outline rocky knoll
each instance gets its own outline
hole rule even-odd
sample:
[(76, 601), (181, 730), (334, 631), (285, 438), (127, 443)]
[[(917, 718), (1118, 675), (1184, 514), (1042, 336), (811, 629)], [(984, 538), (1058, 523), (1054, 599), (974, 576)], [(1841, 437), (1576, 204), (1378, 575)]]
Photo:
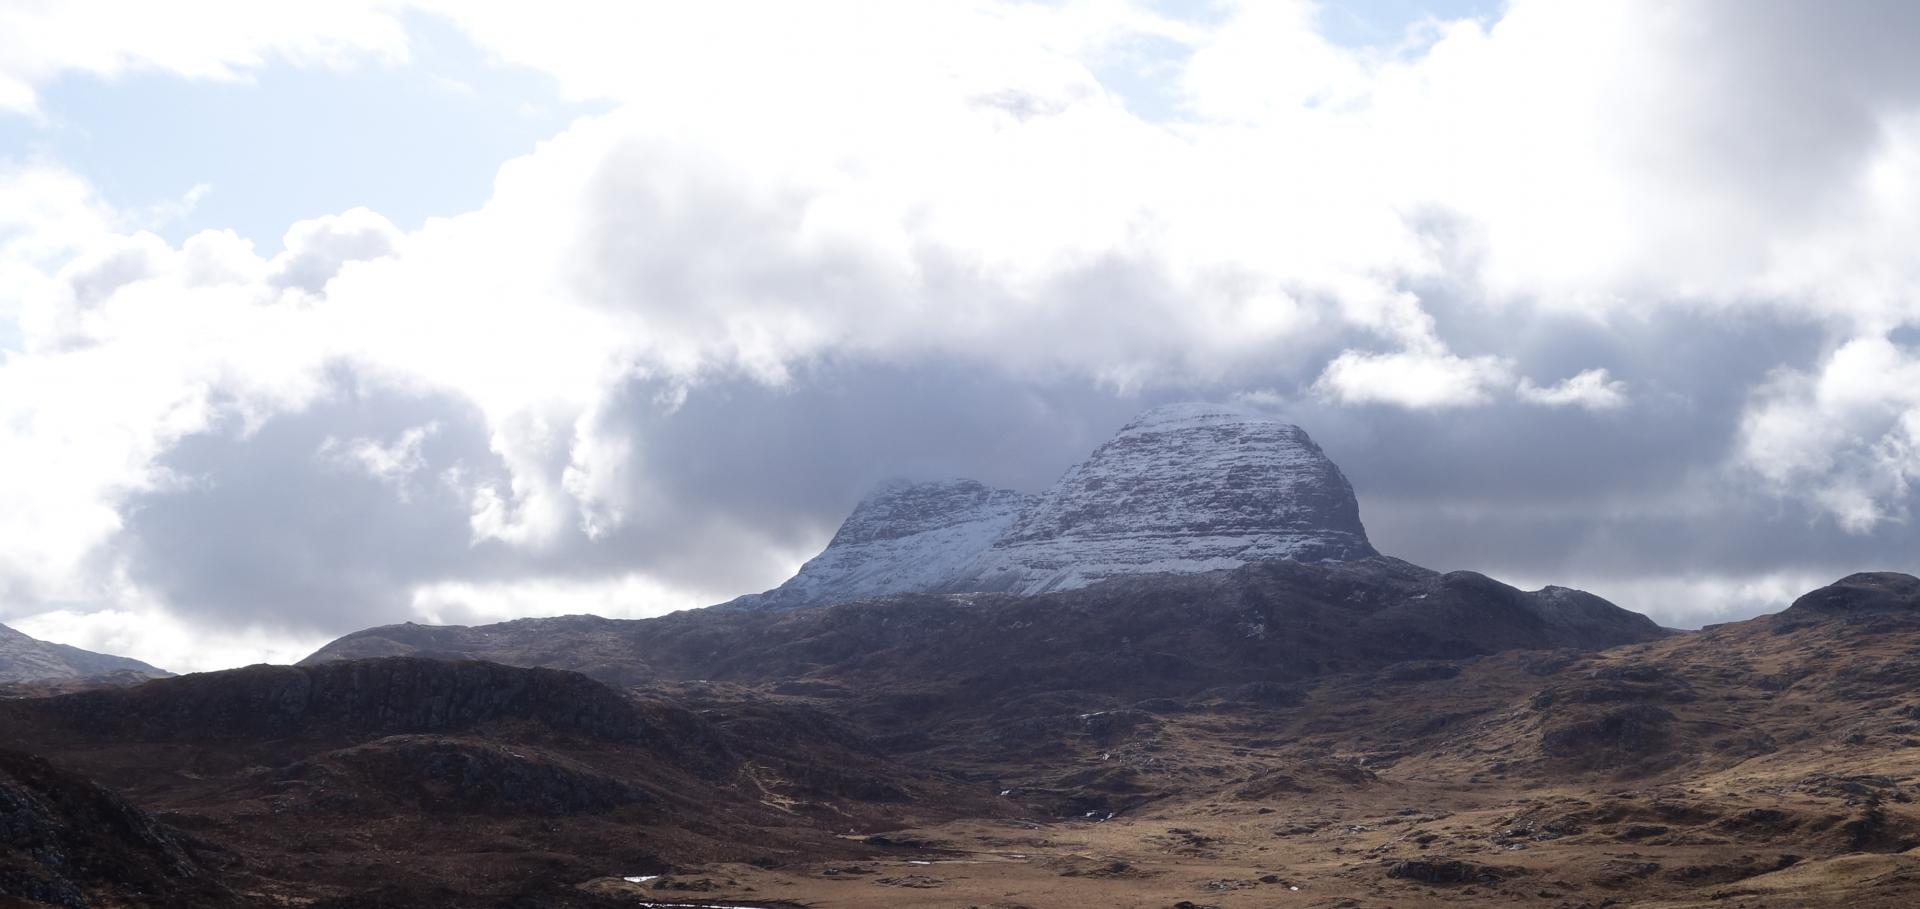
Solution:
[(1810, 592), (1797, 599), (1780, 617), (1787, 621), (1822, 616), (1860, 616), (1903, 613), (1920, 615), (1920, 578), (1895, 572), (1874, 572), (1849, 575), (1833, 584)]

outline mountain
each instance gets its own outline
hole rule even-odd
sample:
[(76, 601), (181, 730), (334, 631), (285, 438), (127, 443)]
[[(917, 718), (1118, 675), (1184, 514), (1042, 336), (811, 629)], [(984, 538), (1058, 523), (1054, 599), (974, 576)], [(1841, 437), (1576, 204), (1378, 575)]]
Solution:
[(1178, 404), (1154, 408), (1133, 420), (1041, 495), (1029, 496), (967, 480), (918, 483), (896, 480), (881, 485), (858, 504), (825, 550), (780, 587), (726, 604), (738, 608), (791, 609), (894, 593), (933, 592), (1002, 592), (1024, 595), (1082, 587), (1111, 577), (1159, 573), (1191, 574), (1280, 559), (1305, 561), (1350, 560), (1377, 555), (1366, 539), (1353, 489), (1339, 469), (1300, 428), (1238, 405)]
[(1439, 573), (1395, 559), (1376, 557), (1342, 562), (1271, 561), (1194, 575), (1165, 574), (1115, 578), (1094, 586), (1036, 594), (895, 594), (826, 607), (786, 611), (691, 610), (651, 619), (613, 620), (589, 617), (526, 620), (476, 627), (387, 626), (353, 633), (328, 644), (302, 662), (306, 666), (395, 654), (570, 668), (616, 684), (652, 679), (717, 681), (756, 685), (813, 677), (849, 681), (887, 696), (929, 684), (966, 684), (977, 694), (1062, 688), (1113, 691), (1189, 692), (1225, 685), (1296, 680), (1420, 659), (1456, 659), (1516, 649), (1593, 649), (1658, 640), (1668, 634), (1649, 619), (1588, 594), (1554, 586), (1527, 593), (1472, 572)]
[(944, 583), (1001, 537), (1031, 502), (1021, 493), (989, 487), (976, 481), (961, 479), (923, 483), (895, 480), (882, 484), (859, 503), (824, 551), (803, 565), (795, 577), (765, 593), (740, 597), (727, 605), (736, 607), (785, 609), (839, 602), (888, 593), (934, 589)]
[(38, 640), (6, 626), (0, 624), (0, 684), (64, 681), (132, 672), (144, 677), (163, 677), (169, 673), (133, 659), (92, 652), (66, 645)]
[(1339, 469), (1300, 428), (1240, 406), (1178, 403), (1148, 410), (1068, 472), (1023, 513), (1011, 529), (938, 589), (1026, 594), (1076, 588), (1115, 576), (1155, 573), (1194, 573), (1280, 559), (1304, 561), (1350, 560), (1377, 555), (1366, 539), (1353, 489)]

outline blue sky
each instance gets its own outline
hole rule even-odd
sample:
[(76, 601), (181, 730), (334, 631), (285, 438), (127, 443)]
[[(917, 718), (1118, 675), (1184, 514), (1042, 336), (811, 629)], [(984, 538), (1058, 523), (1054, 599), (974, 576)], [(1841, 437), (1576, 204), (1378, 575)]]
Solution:
[[(152, 229), (175, 242), (204, 229), (233, 229), (267, 255), (279, 250), (284, 230), (295, 221), (363, 206), (380, 212), (402, 229), (416, 228), (427, 218), (477, 209), (487, 198), (500, 163), (527, 152), (580, 116), (606, 110), (607, 104), (565, 100), (551, 76), (491, 59), (456, 29), (438, 17), (414, 12), (406, 17), (411, 59), (397, 64), (368, 60), (346, 68), (299, 66), (274, 58), (240, 81), (210, 81), (142, 71), (108, 78), (73, 72), (40, 87), (41, 117), (0, 112), (0, 157), (55, 162), (87, 177), (114, 206), (155, 213)], [(1499, 10), (1494, 0), (1370, 0), (1325, 6), (1318, 22), (1331, 41), (1350, 47), (1391, 48), (1405, 40), (1408, 28), (1428, 19), (1489, 18)], [(1156, 40), (1141, 47), (1141, 57), (1100, 69), (1098, 76), (1140, 115), (1153, 119), (1173, 115), (1174, 101), (1160, 64), (1179, 61), (1181, 49)], [(1205, 2), (1171, 2), (1158, 7), (1173, 16), (1204, 19), (1213, 15)], [(200, 186), (206, 188), (178, 218), (169, 215)]]
[(406, 230), (428, 219), (476, 209), (486, 200), (501, 162), (526, 153), (577, 117), (606, 107), (560, 99), (552, 79), (531, 70), (492, 63), (462, 35), (438, 18), (417, 14), (408, 17), (411, 59), (399, 65), (367, 60), (346, 68), (299, 66), (274, 59), (242, 81), (211, 81), (140, 72), (111, 78), (71, 73), (41, 88), (42, 117), (0, 114), (0, 147), (9, 158), (54, 161), (85, 176), (117, 207), (163, 212), (202, 186), (207, 188), (181, 217), (156, 220), (157, 232), (175, 242), (204, 229), (234, 229), (266, 255), (278, 251), (285, 229), (295, 221), (363, 206), (377, 210)]

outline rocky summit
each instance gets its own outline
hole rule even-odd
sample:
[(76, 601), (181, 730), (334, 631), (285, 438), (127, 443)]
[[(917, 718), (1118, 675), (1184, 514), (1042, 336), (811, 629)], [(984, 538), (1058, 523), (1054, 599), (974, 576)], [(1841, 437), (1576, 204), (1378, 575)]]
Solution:
[(1189, 574), (1282, 559), (1301, 561), (1353, 560), (1377, 555), (1365, 536), (1354, 491), (1342, 473), (1301, 428), (1238, 405), (1177, 404), (1155, 408), (1133, 420), (1041, 495), (1029, 496), (967, 480), (920, 483), (889, 481), (859, 503), (827, 548), (778, 589), (734, 600), (733, 607), (784, 609), (828, 604), (892, 593), (939, 592), (1000, 592), (1024, 595), (1079, 588), (1111, 577), (1145, 574)]
[(1789, 620), (1821, 616), (1860, 616), (1893, 613), (1920, 614), (1920, 580), (1910, 575), (1892, 572), (1867, 572), (1850, 575), (1833, 584), (1810, 592), (1797, 599), (1782, 615)]
[(1354, 491), (1340, 470), (1300, 428), (1246, 408), (1211, 404), (1180, 404), (1154, 408), (1134, 420), (1046, 491), (1001, 538), (943, 586), (949, 591), (992, 591), (1028, 594), (1081, 587), (1111, 576), (1157, 573), (1189, 574), (1281, 559), (1304, 561), (1352, 560), (1376, 555), (1366, 538)]

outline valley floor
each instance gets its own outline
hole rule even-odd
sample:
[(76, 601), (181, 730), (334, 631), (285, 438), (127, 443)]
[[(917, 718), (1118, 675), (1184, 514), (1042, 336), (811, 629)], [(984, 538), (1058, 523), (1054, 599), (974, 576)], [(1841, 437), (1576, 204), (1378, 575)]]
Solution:
[[(637, 884), (613, 876), (584, 883), (581, 889), (634, 904), (789, 905), (825, 909), (1114, 907), (1118, 909), (1301, 907), (1344, 909), (1455, 905), (1586, 907), (1908, 907), (1920, 905), (1920, 850), (1808, 859), (1794, 853), (1791, 839), (1770, 848), (1728, 833), (1742, 818), (1772, 809), (1795, 815), (1824, 808), (1814, 800), (1785, 800), (1779, 809), (1743, 808), (1749, 801), (1715, 802), (1709, 792), (1623, 791), (1600, 798), (1591, 791), (1383, 785), (1330, 798), (1304, 798), (1277, 805), (1209, 802), (1161, 806), (1107, 820), (962, 820), (887, 834), (912, 846), (872, 860), (803, 862), (769, 869), (735, 862), (695, 866)], [(1662, 825), (1642, 821), (1664, 815), (1691, 819)], [(1568, 818), (1617, 818), (1587, 825)]]

